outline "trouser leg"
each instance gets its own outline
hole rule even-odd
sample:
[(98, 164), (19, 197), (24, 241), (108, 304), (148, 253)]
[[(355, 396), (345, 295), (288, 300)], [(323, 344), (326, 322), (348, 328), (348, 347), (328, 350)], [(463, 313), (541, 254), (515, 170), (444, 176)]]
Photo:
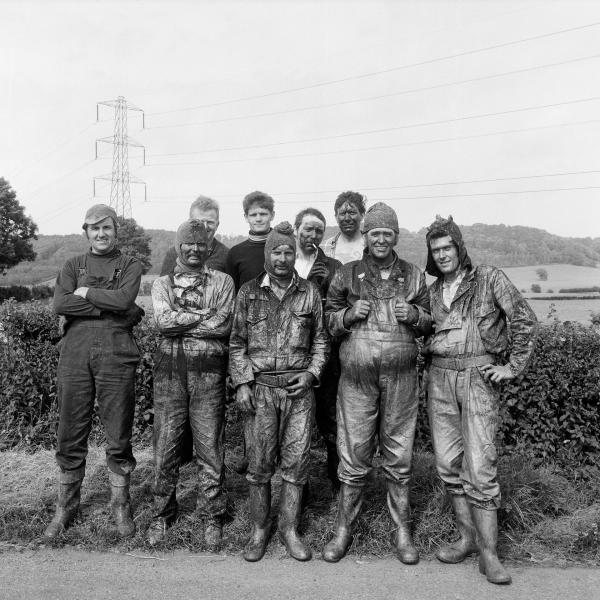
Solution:
[(100, 330), (102, 338), (101, 345), (93, 350), (91, 363), (94, 373), (97, 395), (99, 414), (106, 436), (106, 455), (109, 470), (120, 475), (126, 475), (132, 472), (137, 464), (133, 455), (131, 440), (135, 405), (135, 371), (139, 356), (139, 352), (130, 332), (118, 329)]

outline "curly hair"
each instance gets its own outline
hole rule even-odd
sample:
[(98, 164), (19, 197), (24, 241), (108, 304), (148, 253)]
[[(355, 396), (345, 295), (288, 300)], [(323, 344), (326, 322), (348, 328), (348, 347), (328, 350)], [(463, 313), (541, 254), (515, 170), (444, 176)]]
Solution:
[(334, 211), (336, 214), (340, 207), (345, 203), (353, 204), (358, 210), (361, 215), (364, 215), (366, 211), (366, 198), (361, 194), (357, 192), (351, 191), (347, 191), (340, 194), (337, 198), (334, 205)]
[(259, 191), (255, 191), (246, 195), (243, 200), (243, 206), (244, 214), (248, 215), (247, 214), (250, 208), (254, 205), (260, 208), (264, 208), (272, 212), (274, 211), (274, 202), (273, 198), (269, 195), (263, 192)]

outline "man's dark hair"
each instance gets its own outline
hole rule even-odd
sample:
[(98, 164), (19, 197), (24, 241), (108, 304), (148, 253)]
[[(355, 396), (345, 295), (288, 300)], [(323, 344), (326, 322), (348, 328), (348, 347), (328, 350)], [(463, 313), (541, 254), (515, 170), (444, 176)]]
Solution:
[(366, 211), (365, 198), (362, 194), (352, 191), (347, 191), (340, 194), (337, 198), (334, 205), (334, 210), (337, 214), (338, 209), (345, 203), (353, 204), (357, 209), (361, 215), (364, 215)]
[(273, 198), (269, 195), (263, 192), (259, 191), (255, 191), (246, 195), (243, 200), (243, 206), (244, 214), (247, 214), (250, 208), (254, 205), (256, 205), (260, 208), (264, 208), (272, 212), (274, 211), (274, 202)]
[(294, 226), (297, 231), (300, 226), (305, 215), (312, 215), (323, 222), (324, 226), (326, 226), (326, 222), (325, 218), (321, 212), (317, 209), (309, 207), (309, 208), (304, 209), (298, 213), (295, 219)]

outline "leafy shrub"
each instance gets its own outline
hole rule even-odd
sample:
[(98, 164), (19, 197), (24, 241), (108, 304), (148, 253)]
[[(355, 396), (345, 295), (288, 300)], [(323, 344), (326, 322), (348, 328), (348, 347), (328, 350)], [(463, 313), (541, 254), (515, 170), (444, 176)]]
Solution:
[(539, 284), (532, 284), (531, 287), (531, 291), (534, 293), (541, 293), (541, 288)]
[(559, 290), (559, 293), (596, 293), (600, 292), (600, 286), (591, 286), (593, 287), (575, 288), (564, 288)]
[(31, 289), (25, 286), (15, 285), (5, 286), (0, 287), (0, 302), (3, 302), (13, 297), (16, 301), (26, 301), (31, 299)]

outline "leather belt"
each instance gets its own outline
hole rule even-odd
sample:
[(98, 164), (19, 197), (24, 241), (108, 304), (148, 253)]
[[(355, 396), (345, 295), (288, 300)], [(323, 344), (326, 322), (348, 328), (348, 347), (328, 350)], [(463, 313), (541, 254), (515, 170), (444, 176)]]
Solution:
[(296, 371), (289, 371), (277, 373), (255, 373), (255, 383), (271, 387), (286, 388), (291, 377), (303, 372), (303, 370)]
[(470, 368), (482, 366), (496, 363), (496, 356), (489, 354), (472, 357), (458, 358), (436, 356), (432, 356), (431, 361), (431, 365), (436, 367), (453, 370), (460, 371)]

